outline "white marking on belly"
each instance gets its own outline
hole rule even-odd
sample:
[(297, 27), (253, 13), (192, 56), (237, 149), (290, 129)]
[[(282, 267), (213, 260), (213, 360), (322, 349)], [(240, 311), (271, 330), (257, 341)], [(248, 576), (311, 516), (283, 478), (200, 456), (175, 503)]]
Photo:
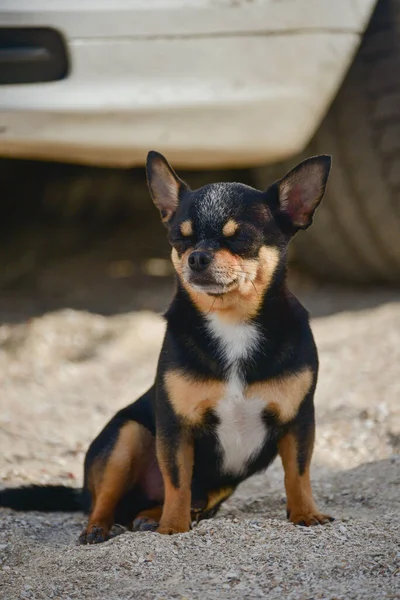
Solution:
[(220, 320), (217, 315), (210, 315), (207, 320), (210, 333), (219, 342), (222, 356), (228, 369), (228, 383), (226, 395), (217, 405), (216, 413), (220, 421), (217, 431), (217, 435), (223, 455), (223, 470), (228, 473), (239, 474), (245, 470), (247, 463), (259, 453), (266, 439), (267, 431), (262, 418), (262, 412), (265, 408), (265, 401), (258, 398), (246, 398), (244, 394), (245, 384), (241, 375), (240, 360), (250, 360), (259, 343), (260, 337), (260, 332), (255, 324), (242, 323), (238, 324), (228, 324)]
[(238, 474), (244, 471), (250, 459), (256, 457), (264, 443), (267, 435), (266, 427), (262, 419), (262, 412), (265, 407), (265, 402), (258, 398), (244, 398), (244, 384), (236, 373), (231, 376), (228, 385), (227, 395), (219, 402), (216, 411), (220, 421), (217, 431), (217, 435), (223, 452), (223, 471)]

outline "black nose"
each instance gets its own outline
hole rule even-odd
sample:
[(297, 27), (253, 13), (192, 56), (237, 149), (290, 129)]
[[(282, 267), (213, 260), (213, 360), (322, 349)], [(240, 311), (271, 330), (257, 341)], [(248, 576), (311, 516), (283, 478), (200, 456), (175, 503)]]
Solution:
[(190, 254), (188, 259), (188, 263), (190, 267), (193, 271), (201, 271), (206, 269), (212, 260), (212, 256), (210, 253), (202, 251), (195, 251)]

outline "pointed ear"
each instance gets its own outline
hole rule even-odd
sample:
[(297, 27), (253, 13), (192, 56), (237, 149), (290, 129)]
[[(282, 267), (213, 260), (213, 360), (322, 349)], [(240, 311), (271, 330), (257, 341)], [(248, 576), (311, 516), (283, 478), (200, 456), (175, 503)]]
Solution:
[(162, 220), (166, 224), (174, 214), (179, 204), (179, 196), (182, 189), (187, 187), (185, 183), (178, 177), (163, 155), (154, 151), (150, 151), (147, 156), (146, 167), (147, 182), (153, 202), (160, 211)]
[(327, 155), (321, 155), (306, 159), (285, 175), (281, 180), (277, 182), (279, 198), (279, 211), (290, 219), (291, 223), (295, 230), (308, 228), (312, 222), (314, 212), (322, 199), (324, 194), (331, 166), (331, 157)]

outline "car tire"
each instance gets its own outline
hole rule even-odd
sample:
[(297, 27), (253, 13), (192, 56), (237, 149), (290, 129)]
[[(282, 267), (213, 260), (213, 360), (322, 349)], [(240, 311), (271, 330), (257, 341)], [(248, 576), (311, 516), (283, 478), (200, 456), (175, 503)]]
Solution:
[(313, 225), (307, 233), (299, 232), (294, 241), (293, 259), (313, 274), (326, 280), (347, 281), (361, 283), (400, 283), (400, 0), (381, 0), (378, 4), (354, 62), (324, 121), (302, 156), (280, 165), (255, 169), (254, 176), (259, 187), (278, 177), (304, 157), (319, 154), (333, 154), (333, 166), (325, 197), (316, 214)]

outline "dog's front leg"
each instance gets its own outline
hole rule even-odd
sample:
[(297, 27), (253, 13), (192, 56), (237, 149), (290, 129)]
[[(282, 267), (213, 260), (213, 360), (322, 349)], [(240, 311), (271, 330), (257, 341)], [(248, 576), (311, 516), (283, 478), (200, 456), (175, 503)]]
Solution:
[(163, 534), (171, 534), (187, 532), (191, 527), (191, 488), (194, 452), (193, 447), (193, 441), (190, 433), (182, 428), (175, 429), (172, 438), (166, 436), (164, 432), (157, 432), (157, 456), (164, 483), (164, 506), (159, 526), (157, 532)]
[(295, 524), (306, 526), (324, 524), (334, 520), (328, 515), (320, 513), (317, 507), (313, 496), (310, 477), (310, 466), (313, 449), (315, 428), (313, 398), (308, 395), (299, 409), (299, 413), (286, 434), (278, 443), (278, 448), (284, 469), (285, 477), (285, 485), (287, 500), (287, 515), (289, 520)]

